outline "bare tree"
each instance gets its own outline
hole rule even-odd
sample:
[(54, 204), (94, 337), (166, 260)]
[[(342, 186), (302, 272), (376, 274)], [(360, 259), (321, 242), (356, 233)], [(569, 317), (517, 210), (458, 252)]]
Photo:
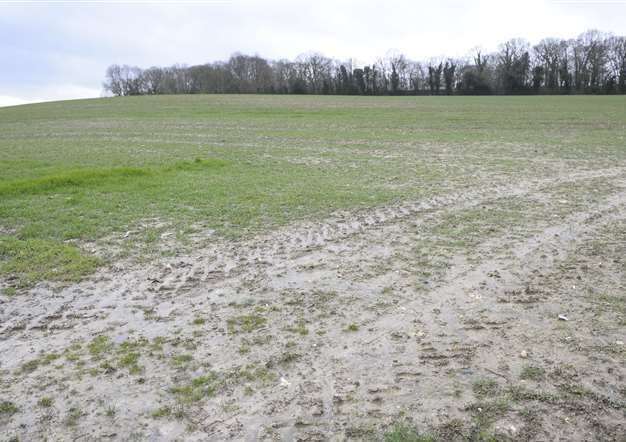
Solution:
[(606, 36), (596, 30), (591, 30), (582, 34), (572, 43), (574, 67), (574, 83), (577, 91), (582, 92), (588, 89), (592, 91), (597, 91), (604, 79), (606, 72), (607, 47)]
[(445, 89), (446, 95), (452, 95), (455, 87), (455, 73), (457, 65), (452, 59), (447, 59), (445, 63), (443, 70)]
[(608, 41), (608, 58), (610, 62), (610, 67), (612, 74), (616, 80), (617, 86), (617, 91), (620, 93), (626, 93), (626, 37), (620, 36), (621, 37), (611, 36)]
[(496, 70), (500, 89), (503, 93), (521, 93), (528, 85), (528, 81), (530, 65), (529, 46), (528, 42), (522, 39), (512, 39), (500, 45), (499, 51), (496, 56), (497, 62)]
[(324, 85), (324, 81), (330, 79), (333, 66), (332, 60), (318, 53), (309, 53), (301, 55), (297, 58), (297, 62), (300, 64), (304, 78), (307, 82), (310, 92), (315, 93), (321, 93)]
[(257, 55), (233, 54), (227, 62), (221, 61), (192, 66), (176, 65), (168, 67), (152, 67), (145, 70), (130, 65), (112, 65), (107, 68), (103, 88), (114, 95), (208, 93), (285, 93), (352, 94), (366, 95), (440, 93), (482, 94), (501, 93), (507, 94), (530, 93), (626, 93), (626, 44), (624, 36), (618, 37), (591, 30), (569, 40), (546, 38), (531, 48), (526, 40), (512, 39), (502, 44), (495, 54), (486, 54), (478, 50), (464, 60), (432, 59), (426, 63), (412, 61), (398, 51), (390, 51), (370, 66), (355, 67), (351, 59), (344, 61), (334, 60), (316, 52), (303, 54), (294, 61), (286, 60), (270, 61)]
[(143, 79), (143, 84), (145, 93), (150, 94), (156, 94), (160, 92), (161, 84), (163, 80), (163, 70), (158, 67), (152, 67), (143, 71), (142, 75)]
[(533, 49), (534, 54), (537, 64), (542, 66), (545, 79), (545, 87), (553, 92), (559, 88), (559, 69), (562, 52), (562, 41), (552, 38), (547, 38), (540, 41)]
[(109, 66), (106, 71), (105, 76), (105, 80), (103, 84), (104, 89), (109, 92), (117, 96), (123, 95), (123, 91), (121, 75), (121, 67), (116, 64)]

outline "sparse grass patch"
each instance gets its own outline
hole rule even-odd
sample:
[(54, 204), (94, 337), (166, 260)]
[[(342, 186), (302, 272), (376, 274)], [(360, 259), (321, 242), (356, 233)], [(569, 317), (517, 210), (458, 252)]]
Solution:
[(105, 410), (105, 415), (110, 418), (112, 418), (116, 416), (117, 412), (117, 410), (115, 406), (113, 405), (109, 405)]
[(111, 351), (113, 347), (113, 343), (110, 340), (107, 335), (99, 335), (92, 339), (92, 340), (87, 346), (89, 353), (93, 356), (97, 358)]
[(548, 403), (555, 403), (559, 401), (559, 397), (556, 395), (548, 392), (542, 391), (537, 391), (531, 390), (523, 386), (510, 386), (505, 391), (507, 395), (511, 400), (515, 402), (530, 401), (536, 401)]
[(295, 325), (286, 328), (286, 331), (299, 334), (303, 336), (308, 335), (309, 331), (307, 327), (306, 326), (306, 322), (302, 320), (298, 321)]
[(19, 408), (12, 402), (8, 401), (0, 401), (0, 416), (4, 415), (8, 415), (9, 416), (14, 414), (18, 412)]
[(540, 426), (542, 419), (542, 413), (535, 408), (525, 408), (519, 411), (520, 416), (526, 425), (530, 427), (531, 429)]
[(66, 350), (64, 353), (65, 358), (67, 361), (77, 363), (81, 358), (81, 354), (76, 351)]
[(168, 417), (172, 414), (172, 410), (171, 407), (167, 406), (163, 406), (155, 410), (151, 413), (151, 417), (159, 419), (158, 418)]
[(437, 436), (436, 440), (442, 441), (449, 441), (456, 440), (460, 436), (464, 436), (465, 431), (465, 422), (458, 418), (454, 418), (443, 422), (437, 426), (434, 432)]
[(122, 353), (118, 360), (119, 366), (128, 369), (130, 374), (138, 374), (142, 372), (142, 367), (138, 363), (140, 356), (139, 352), (128, 352), (126, 353)]
[(487, 397), (491, 397), (495, 396), (499, 393), (500, 389), (498, 384), (495, 380), (491, 379), (477, 379), (472, 385), (472, 389), (477, 398), (481, 399)]
[[(476, 246), (487, 238), (506, 229), (512, 230), (512, 227), (521, 223), (530, 221), (541, 214), (543, 207), (540, 203), (519, 197), (503, 197), (487, 203), (478, 208), (472, 208), (453, 212), (445, 217), (428, 231), (428, 235), (438, 248), (457, 250), (468, 250)], [(426, 257), (429, 262), (431, 257)], [(433, 265), (429, 264), (427, 268)]]
[(68, 412), (65, 419), (65, 424), (70, 427), (73, 427), (77, 425), (79, 421), (83, 414), (79, 408), (75, 407), (71, 407), (68, 411)]
[(384, 435), (384, 442), (435, 442), (436, 440), (434, 436), (427, 434), (419, 434), (415, 428), (405, 423), (397, 423), (388, 431)]
[(159, 353), (163, 352), (163, 346), (166, 342), (165, 338), (161, 336), (158, 336), (153, 339), (148, 348), (149, 348), (150, 353)]
[(40, 363), (39, 359), (33, 359), (22, 364), (21, 367), (21, 371), (24, 373), (29, 373), (34, 371), (39, 367)]
[(193, 356), (189, 354), (182, 354), (180, 355), (176, 355), (172, 357), (172, 364), (176, 367), (184, 367), (190, 363), (193, 359)]
[(139, 364), (142, 353), (154, 357), (154, 353), (162, 351), (163, 338), (158, 338), (151, 342), (144, 338), (133, 339), (128, 339), (119, 344), (115, 344), (107, 335), (98, 335), (87, 344), (86, 348), (92, 360), (81, 360), (81, 344), (74, 344), (66, 349), (64, 355), (67, 360), (73, 362), (78, 366), (83, 365), (88, 362), (99, 364), (95, 367), (91, 367), (90, 371), (92, 375), (105, 374), (110, 374), (115, 372), (121, 368), (127, 369), (129, 373), (135, 375), (141, 373), (143, 369)]
[(228, 378), (236, 383), (247, 382), (252, 382), (264, 385), (268, 385), (276, 380), (276, 374), (265, 367), (260, 367), (255, 364), (251, 364), (244, 367), (239, 367), (229, 374)]
[(603, 295), (595, 296), (591, 299), (596, 305), (596, 309), (603, 311), (607, 311), (618, 315), (619, 319), (619, 325), (625, 328), (626, 324), (626, 296), (617, 294), (615, 295), (601, 294)]
[(252, 332), (261, 328), (266, 324), (267, 320), (265, 317), (258, 315), (241, 315), (232, 317), (227, 320), (227, 325), (229, 333), (233, 334), (241, 332), (248, 333)]
[(17, 295), (17, 288), (12, 286), (9, 286), (2, 289), (2, 292), (5, 296), (10, 297)]
[(269, 366), (278, 365), (287, 365), (300, 359), (301, 358), (301, 354), (290, 351), (287, 351), (282, 353), (275, 358), (269, 361)]
[(566, 383), (558, 385), (557, 387), (561, 393), (569, 395), (575, 399), (586, 399), (610, 408), (617, 410), (626, 410), (626, 401), (604, 395), (588, 388), (582, 385)]
[(490, 401), (484, 401), (473, 403), (467, 406), (464, 410), (469, 411), (481, 419), (488, 421), (490, 421), (504, 414), (510, 410), (510, 405), (506, 399), (507, 398), (500, 398)]
[(109, 361), (104, 361), (104, 362), (100, 364), (99, 368), (103, 374), (109, 374), (113, 373), (118, 369)]
[(520, 375), (520, 379), (525, 380), (542, 381), (545, 377), (545, 371), (542, 367), (527, 365), (522, 368)]
[(187, 384), (176, 386), (171, 389), (172, 392), (181, 403), (191, 403), (200, 401), (204, 398), (213, 396), (217, 390), (221, 383), (217, 374), (211, 372), (206, 375), (200, 376), (193, 379)]
[(49, 364), (58, 359), (61, 355), (54, 353), (48, 353), (32, 360), (28, 361), (21, 366), (21, 371), (24, 373), (29, 373), (34, 371), (41, 366), (49, 365)]
[(354, 323), (350, 323), (346, 328), (346, 331), (351, 332), (356, 332), (360, 329), (359, 328), (358, 324)]
[(54, 400), (50, 397), (43, 397), (41, 398), (40, 398), (37, 404), (41, 407), (45, 408), (49, 408), (53, 406)]
[(204, 325), (206, 323), (206, 319), (201, 317), (197, 317), (193, 319), (192, 324), (198, 326)]

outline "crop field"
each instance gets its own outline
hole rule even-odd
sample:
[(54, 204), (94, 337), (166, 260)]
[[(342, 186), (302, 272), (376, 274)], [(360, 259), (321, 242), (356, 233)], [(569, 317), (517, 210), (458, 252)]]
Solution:
[(624, 440), (626, 421), (626, 101), (623, 96), (443, 97), (384, 97), (189, 95), (110, 98), (47, 103), (0, 108), (0, 441), (201, 440), (366, 440), (383, 441)]

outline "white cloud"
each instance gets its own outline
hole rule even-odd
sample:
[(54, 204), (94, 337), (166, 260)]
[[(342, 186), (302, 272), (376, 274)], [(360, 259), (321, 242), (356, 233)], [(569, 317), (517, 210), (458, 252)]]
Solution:
[(367, 64), (393, 49), (419, 60), (443, 55), (464, 56), (477, 45), (489, 51), (508, 38), (523, 37), (534, 43), (547, 36), (570, 38), (590, 28), (625, 34), (626, 4), (593, 1), (568, 3), (549, 0), (443, 0), (436, 2), (401, 0), (383, 2), (371, 0), (318, 0), (314, 2), (290, 0), (232, 0), (202, 4), (94, 4), (0, 5), (0, 94), (28, 101), (100, 95), (105, 66), (113, 63), (143, 66), (203, 63), (227, 58), (232, 52), (256, 53), (267, 58), (293, 58), (301, 53), (313, 50), (341, 60), (352, 58)]

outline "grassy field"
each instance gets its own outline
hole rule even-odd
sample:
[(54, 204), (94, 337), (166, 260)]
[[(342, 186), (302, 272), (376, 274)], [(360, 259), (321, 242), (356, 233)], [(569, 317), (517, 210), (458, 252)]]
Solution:
[[(396, 97), (163, 96), (84, 100), (30, 105), (0, 109), (0, 273), (14, 276), (13, 287), (27, 287), (41, 280), (76, 280), (102, 264), (129, 254), (149, 257), (155, 253), (170, 253), (196, 243), (189, 240), (208, 231), (227, 237), (238, 237), (298, 220), (321, 218), (338, 209), (375, 206), (393, 201), (443, 194), (454, 188), (472, 188), (489, 176), (548, 175), (557, 167), (570, 167), (582, 162), (594, 166), (611, 164), (624, 159), (626, 108), (622, 97)], [(159, 251), (161, 237), (176, 238), (175, 246)]]
[(626, 432), (626, 262), (626, 105), (623, 97), (342, 97), (233, 95), (136, 97), (49, 103), (0, 109), (0, 439), (15, 440), (268, 440), (448, 441), (621, 440)]

